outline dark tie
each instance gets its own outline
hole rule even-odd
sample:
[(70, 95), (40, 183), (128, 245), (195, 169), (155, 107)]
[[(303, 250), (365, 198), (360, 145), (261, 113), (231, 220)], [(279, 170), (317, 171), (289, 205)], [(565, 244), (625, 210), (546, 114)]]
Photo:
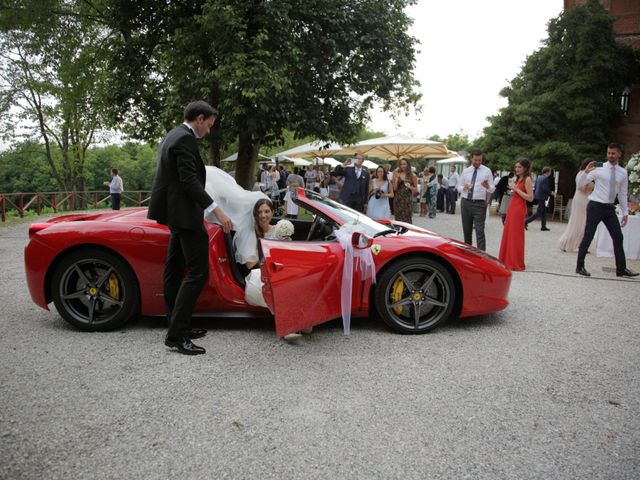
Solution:
[(474, 170), (471, 181), (471, 187), (468, 192), (467, 197), (468, 201), (473, 199), (473, 194), (477, 175), (478, 169), (479, 168), (474, 167)]

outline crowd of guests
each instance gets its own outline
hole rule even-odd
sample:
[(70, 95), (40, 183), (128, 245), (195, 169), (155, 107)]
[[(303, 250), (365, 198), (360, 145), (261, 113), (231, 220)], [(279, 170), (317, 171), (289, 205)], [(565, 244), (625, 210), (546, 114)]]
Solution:
[[(622, 229), (628, 222), (628, 176), (626, 171), (619, 163), (623, 153), (623, 146), (612, 142), (607, 149), (607, 161), (599, 163), (588, 157), (580, 167), (575, 179), (576, 189), (572, 204), (569, 222), (558, 242), (560, 250), (564, 252), (577, 252), (576, 274), (587, 277), (592, 275), (585, 269), (585, 259), (596, 232), (598, 225), (602, 222), (612, 239), (616, 266), (616, 277), (635, 277), (639, 274), (630, 270), (626, 266)], [(499, 194), (499, 204), (509, 203), (507, 209), (499, 208), (505, 213), (504, 226), (500, 248), (499, 259), (511, 270), (525, 270), (525, 239), (524, 232), (530, 223), (540, 218), (541, 231), (550, 231), (546, 224), (546, 209), (549, 198), (554, 195), (551, 167), (544, 167), (537, 177), (534, 185), (531, 178), (531, 169), (529, 159), (521, 158), (515, 162), (515, 174), (506, 176), (505, 187)], [(534, 201), (537, 205), (536, 212), (527, 217), (527, 202)], [(616, 211), (617, 204), (622, 215), (620, 220)]]
[(449, 177), (437, 173), (433, 166), (428, 166), (421, 172), (417, 172), (408, 158), (399, 159), (397, 168), (392, 169), (390, 164), (379, 165), (375, 169), (369, 170), (363, 166), (364, 156), (357, 155), (336, 166), (316, 165), (305, 167), (262, 164), (256, 178), (256, 186), (268, 195), (278, 210), (280, 206), (283, 213), (290, 217), (296, 217), (299, 212), (298, 207), (291, 200), (291, 193), (297, 186), (315, 191), (331, 199), (362, 212), (375, 219), (389, 219), (393, 216), (398, 221), (412, 223), (414, 212), (424, 217), (435, 218), (438, 211), (455, 215), (458, 192), (459, 175), (456, 166), (451, 166)]
[[(412, 224), (414, 212), (422, 217), (435, 218), (438, 212), (455, 214), (459, 198), (464, 243), (473, 244), (474, 231), (477, 248), (486, 251), (485, 224), (489, 206), (495, 201), (504, 225), (498, 258), (511, 270), (525, 270), (525, 232), (531, 223), (540, 220), (540, 231), (547, 231), (547, 208), (550, 198), (554, 196), (555, 182), (552, 169), (547, 166), (541, 169), (534, 180), (530, 161), (522, 157), (515, 162), (514, 171), (501, 174), (490, 170), (485, 164), (484, 154), (477, 149), (471, 153), (471, 165), (459, 172), (456, 165), (450, 165), (448, 176), (438, 174), (434, 166), (428, 166), (421, 172), (417, 172), (409, 159), (401, 158), (394, 170), (388, 165), (380, 165), (370, 172), (363, 165), (363, 155), (357, 155), (334, 168), (314, 166), (303, 169), (295, 167), (290, 174), (286, 166), (264, 168), (260, 174), (260, 181), (275, 201), (282, 199), (286, 214), (295, 217), (298, 213), (297, 207), (291, 200), (291, 190), (298, 186), (314, 190), (375, 219), (393, 219)], [(624, 196), (623, 216), (626, 204), (626, 171), (616, 163), (620, 170), (618, 174), (619, 186), (610, 185), (602, 186), (605, 182), (606, 165), (611, 163), (616, 152), (622, 155), (622, 147), (613, 143), (608, 150), (608, 161), (597, 169), (592, 158), (584, 161), (576, 177), (576, 190), (569, 223), (559, 242), (560, 250), (568, 252), (579, 252), (576, 272), (585, 276), (590, 275), (584, 268), (584, 257), (592, 241), (598, 223), (602, 221), (611, 233), (616, 251), (616, 271), (623, 276), (629, 276), (621, 246), (622, 238), (621, 223), (610, 215), (614, 201), (604, 202), (610, 194), (617, 198)], [(606, 215), (601, 211), (588, 222), (587, 211), (601, 204), (607, 207)], [(607, 193), (598, 192), (596, 186), (599, 177), (601, 189), (607, 188)]]

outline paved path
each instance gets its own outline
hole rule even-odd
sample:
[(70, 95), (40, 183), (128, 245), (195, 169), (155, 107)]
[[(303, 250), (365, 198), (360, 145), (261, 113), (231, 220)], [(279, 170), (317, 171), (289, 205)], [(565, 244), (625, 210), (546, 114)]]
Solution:
[[(561, 254), (555, 245), (565, 225), (550, 222), (551, 232), (540, 232), (534, 223), (527, 234), (527, 272), (514, 273), (510, 308), (498, 314), (453, 322), (422, 337), (392, 334), (377, 320), (356, 320), (349, 338), (343, 337), (338, 321), (320, 327), (295, 347), (277, 340), (270, 322), (226, 320), (200, 321), (211, 333), (199, 342), (208, 349), (207, 355), (193, 358), (170, 352), (161, 344), (165, 328), (155, 320), (140, 320), (116, 332), (91, 334), (75, 331), (55, 314), (32, 305), (25, 286), (22, 258), (28, 225), (0, 226), (0, 479), (152, 479), (175, 478), (216, 479), (338, 479), (424, 479), (428, 478), (511, 479), (636, 479), (640, 477), (640, 281), (620, 280), (602, 268), (613, 267), (613, 260), (588, 256), (587, 267), (598, 278), (584, 279), (573, 275), (575, 254)], [(460, 216), (440, 215), (434, 220), (417, 218), (415, 223), (460, 239)], [(489, 253), (497, 253), (501, 228), (499, 218), (491, 215), (487, 228)], [(640, 262), (629, 262), (629, 267), (640, 271)]]

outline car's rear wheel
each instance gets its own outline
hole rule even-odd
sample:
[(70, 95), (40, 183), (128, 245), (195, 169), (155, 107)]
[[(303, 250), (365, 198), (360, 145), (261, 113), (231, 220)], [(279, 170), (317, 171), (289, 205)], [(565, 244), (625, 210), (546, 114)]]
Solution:
[(453, 311), (457, 294), (453, 280), (447, 268), (436, 260), (419, 257), (412, 257), (404, 259), (389, 267), (378, 280), (375, 295), (375, 303), (378, 314), (389, 327), (397, 332), (418, 334), (428, 332), (449, 318)]
[(52, 296), (56, 308), (65, 321), (83, 330), (92, 331), (106, 331), (119, 327), (130, 319), (139, 308), (139, 294), (135, 277), (129, 265), (116, 255), (105, 251), (94, 249), (83, 249), (70, 254), (59, 263), (52, 277)]

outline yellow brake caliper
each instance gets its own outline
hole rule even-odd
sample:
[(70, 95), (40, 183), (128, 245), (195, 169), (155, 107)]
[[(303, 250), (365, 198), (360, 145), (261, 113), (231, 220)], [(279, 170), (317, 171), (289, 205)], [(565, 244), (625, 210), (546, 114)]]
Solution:
[(119, 285), (117, 277), (114, 273), (111, 273), (108, 280), (109, 292), (110, 296), (116, 300), (119, 300), (120, 296)]
[[(404, 283), (401, 277), (399, 276), (394, 282), (392, 286), (390, 297), (393, 302), (394, 303), (402, 299), (402, 295), (404, 290)], [(402, 306), (398, 306), (393, 308), (394, 312), (398, 315), (402, 313), (403, 308)]]

